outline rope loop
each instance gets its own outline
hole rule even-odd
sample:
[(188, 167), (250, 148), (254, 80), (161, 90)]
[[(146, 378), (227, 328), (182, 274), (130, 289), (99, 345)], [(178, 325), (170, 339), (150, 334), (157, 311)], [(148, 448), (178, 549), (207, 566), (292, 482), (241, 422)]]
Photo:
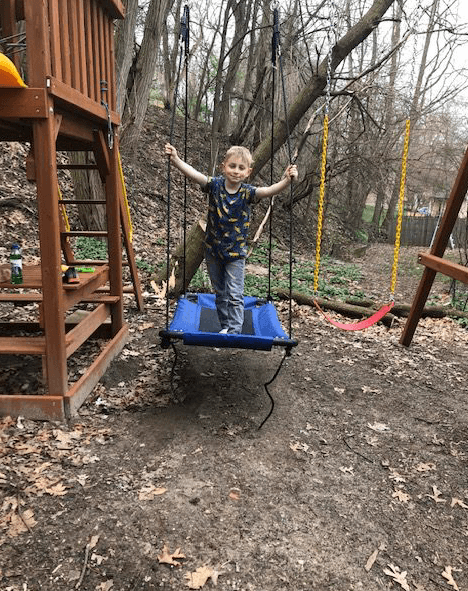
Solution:
[(189, 6), (185, 4), (183, 13), (180, 24), (180, 37), (181, 41), (184, 45), (185, 51), (185, 58), (189, 55)]

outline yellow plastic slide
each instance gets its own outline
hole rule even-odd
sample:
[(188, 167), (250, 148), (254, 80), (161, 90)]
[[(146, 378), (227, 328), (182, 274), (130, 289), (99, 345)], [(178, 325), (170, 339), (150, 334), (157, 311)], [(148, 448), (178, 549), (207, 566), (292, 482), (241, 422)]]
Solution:
[(25, 87), (27, 86), (22, 79), (20, 75), (13, 62), (6, 56), (2, 53), (0, 53), (0, 87)]

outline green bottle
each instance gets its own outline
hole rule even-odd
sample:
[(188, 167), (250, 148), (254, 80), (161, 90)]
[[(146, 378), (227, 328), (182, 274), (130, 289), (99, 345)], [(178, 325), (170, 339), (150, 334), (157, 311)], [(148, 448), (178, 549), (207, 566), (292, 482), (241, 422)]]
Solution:
[(11, 270), (11, 284), (23, 284), (22, 261), (22, 257), (21, 248), (17, 243), (13, 244), (10, 256)]

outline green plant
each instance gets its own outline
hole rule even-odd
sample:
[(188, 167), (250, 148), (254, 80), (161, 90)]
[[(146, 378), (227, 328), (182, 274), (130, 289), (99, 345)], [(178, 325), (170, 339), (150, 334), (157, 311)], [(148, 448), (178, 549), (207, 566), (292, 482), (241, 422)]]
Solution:
[(140, 259), (136, 259), (136, 265), (138, 269), (151, 273), (154, 272), (155, 268), (154, 266), (147, 262)]
[(366, 244), (368, 241), (368, 233), (364, 230), (356, 230), (355, 233), (356, 240), (357, 240), (361, 243), (362, 243)]
[(106, 241), (91, 237), (83, 237), (81, 236), (76, 239), (75, 248), (75, 254), (78, 259), (103, 260), (107, 259), (108, 254)]
[(204, 269), (198, 268), (190, 283), (190, 288), (195, 291), (198, 290), (206, 289), (210, 284), (209, 278), (207, 273)]

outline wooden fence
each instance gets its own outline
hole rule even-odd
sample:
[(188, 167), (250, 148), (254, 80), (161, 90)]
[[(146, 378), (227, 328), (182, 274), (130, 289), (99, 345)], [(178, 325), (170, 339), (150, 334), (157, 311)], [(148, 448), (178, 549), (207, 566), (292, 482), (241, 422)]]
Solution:
[[(402, 221), (401, 242), (401, 246), (422, 246), (429, 247), (433, 238), (435, 232), (440, 222), (439, 217), (423, 216), (405, 216)], [(457, 220), (452, 234), (453, 246), (463, 248), (466, 243), (467, 225), (467, 218), (462, 218)], [(395, 242), (396, 220), (394, 220), (391, 225), (388, 240), (391, 244)]]

